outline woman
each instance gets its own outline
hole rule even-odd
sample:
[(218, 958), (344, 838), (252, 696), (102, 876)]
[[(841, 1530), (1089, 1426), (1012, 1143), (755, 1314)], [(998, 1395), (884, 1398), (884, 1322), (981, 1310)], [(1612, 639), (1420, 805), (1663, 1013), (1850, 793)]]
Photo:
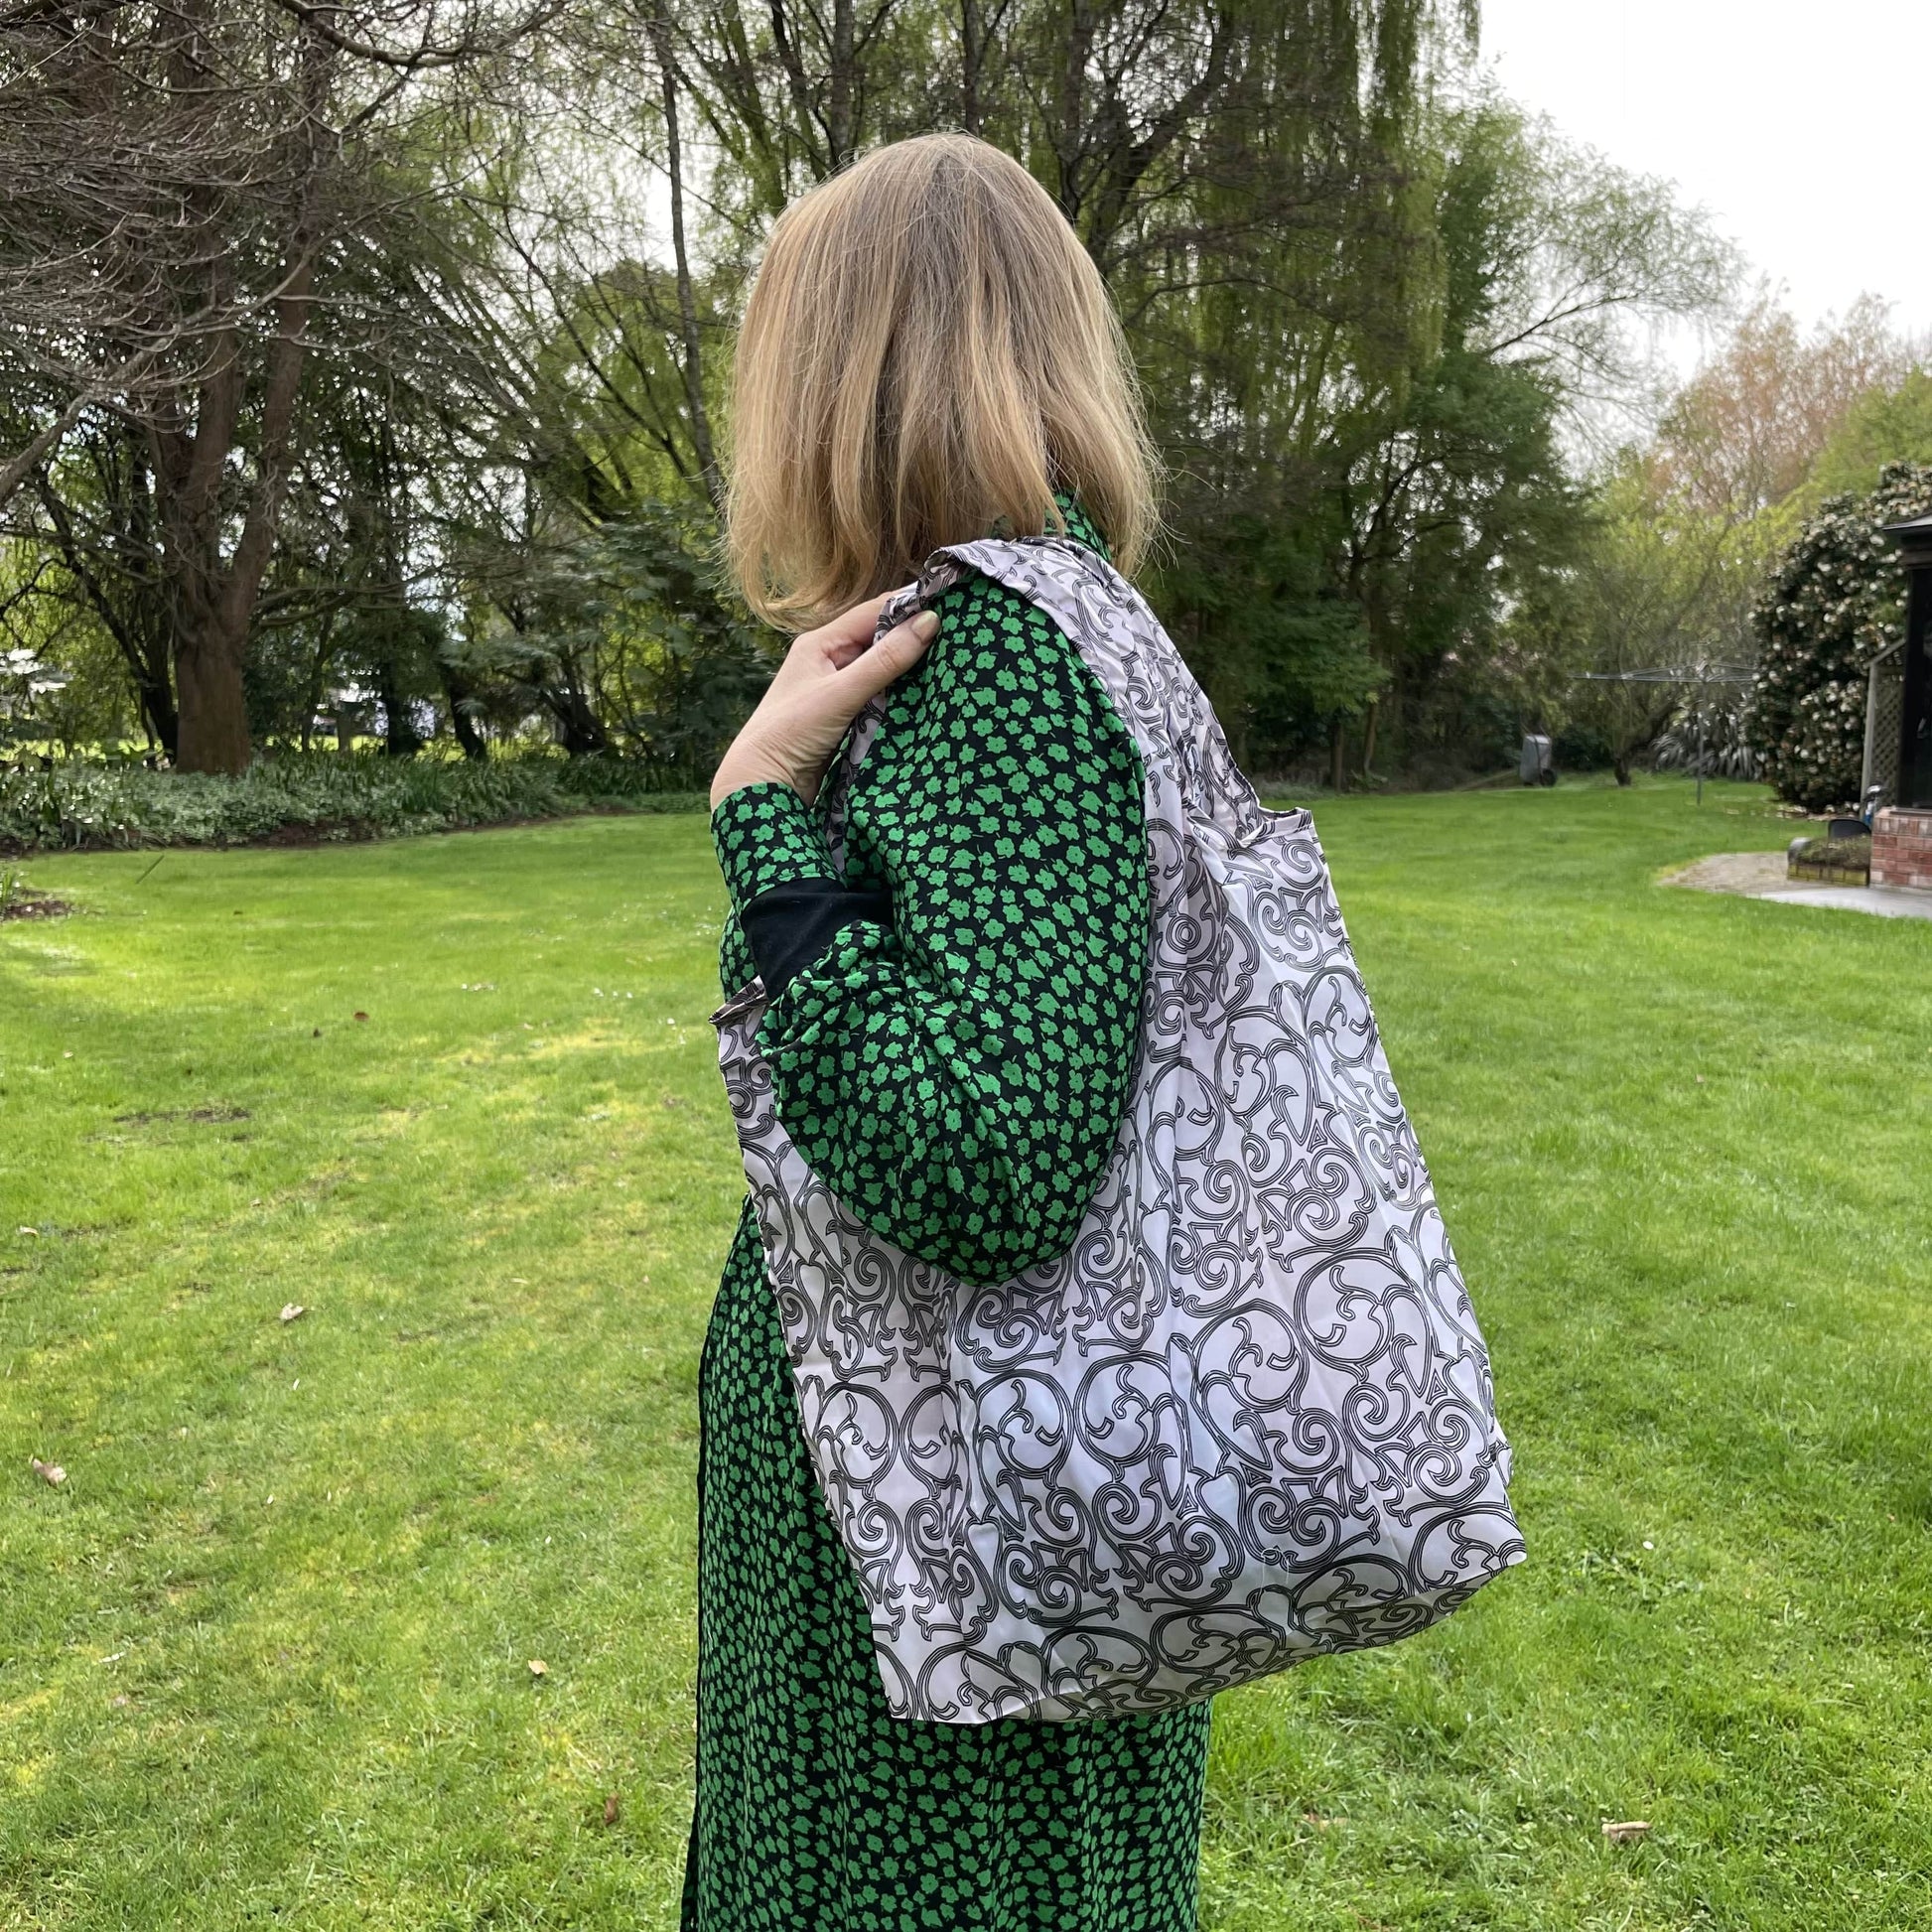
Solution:
[[(970, 1283), (995, 1285), (1066, 1250), (1103, 1174), (1129, 1098), (1146, 966), (1149, 895), (1141, 761), (1134, 740), (1065, 633), (1024, 597), (976, 576), (874, 644), (883, 599), (942, 543), (1060, 530), (1132, 569), (1152, 526), (1149, 459), (1119, 331), (1097, 272), (1047, 196), (1018, 164), (968, 137), (936, 136), (881, 150), (790, 207), (774, 228), (739, 343), (730, 537), (753, 607), (802, 635), (713, 782), (713, 834), (732, 899), (721, 964), (728, 997), (759, 975), (771, 1002), (759, 1035), (784, 1125), (812, 1168), (867, 1227)], [(1207, 1706), (1082, 1724), (899, 1722), (889, 1715), (858, 1584), (815, 1483), (755, 1220), (747, 1206), (724, 1275), (703, 1357), (697, 1804), (685, 1885), (684, 1926), (712, 1932), (1176, 1932), (1193, 1925)], [(816, 801), (827, 762), (860, 710), (884, 692), (884, 721), (842, 803), (842, 864), (835, 864)]]

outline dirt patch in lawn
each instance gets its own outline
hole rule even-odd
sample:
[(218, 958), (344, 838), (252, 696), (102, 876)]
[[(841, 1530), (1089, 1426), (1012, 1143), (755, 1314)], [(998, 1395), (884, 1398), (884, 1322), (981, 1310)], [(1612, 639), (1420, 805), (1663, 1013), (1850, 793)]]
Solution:
[(33, 896), (16, 898), (9, 902), (0, 903), (0, 921), (13, 920), (53, 919), (69, 916), (74, 909), (70, 903), (52, 897)]
[(129, 1113), (114, 1117), (117, 1124), (144, 1126), (162, 1122), (188, 1121), (198, 1123), (229, 1123), (251, 1119), (249, 1110), (228, 1106), (205, 1106), (187, 1110), (169, 1110)]
[(1660, 884), (1714, 893), (1750, 896), (1784, 885), (1787, 878), (1787, 861), (1784, 851), (1712, 855), (1664, 877)]

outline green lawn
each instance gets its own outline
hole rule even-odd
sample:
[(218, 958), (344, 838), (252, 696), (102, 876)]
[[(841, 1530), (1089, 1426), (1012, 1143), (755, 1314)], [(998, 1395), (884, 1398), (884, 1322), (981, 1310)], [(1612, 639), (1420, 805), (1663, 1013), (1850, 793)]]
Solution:
[[(0, 1927), (672, 1927), (688, 1800), (696, 1355), (739, 1191), (708, 1026), (720, 894), (699, 819), (641, 817), (345, 849), (47, 858), (27, 870), (83, 913), (0, 931)], [(1793, 831), (1746, 788), (1662, 785), (1333, 802), (1318, 814), (1354, 937), (1491, 1344), (1532, 1559), (1441, 1629), (1389, 1652), (1324, 1662), (1219, 1702), (1202, 1879), (1206, 1932), (1329, 1932), (1329, 1928), (1902, 1928), (1932, 1925), (1932, 927), (1656, 889), (1658, 870), (1711, 851), (1781, 846)], [(1646, 1844), (1606, 1846), (1603, 1819), (1652, 1820)]]

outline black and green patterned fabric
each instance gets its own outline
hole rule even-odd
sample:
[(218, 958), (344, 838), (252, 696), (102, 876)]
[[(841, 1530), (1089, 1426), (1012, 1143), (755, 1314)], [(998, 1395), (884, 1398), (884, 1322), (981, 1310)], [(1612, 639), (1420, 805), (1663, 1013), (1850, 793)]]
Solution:
[[(813, 1167), (865, 1225), (971, 1282), (997, 1283), (1065, 1249), (1105, 1169), (1128, 1096), (1145, 971), (1148, 899), (1141, 772), (1134, 742), (1071, 643), (1049, 619), (1010, 590), (973, 578), (944, 595), (934, 645), (889, 698), (884, 726), (847, 798), (845, 889), (856, 897), (820, 955), (791, 972), (759, 1030), (784, 1125)], [(1007, 1720), (979, 1726), (898, 1722), (888, 1714), (859, 1587), (815, 1484), (755, 1221), (743, 1215), (710, 1324), (701, 1372), (699, 1769), (683, 1920), (687, 1932), (1179, 1932), (1192, 1928), (1208, 1707), (1072, 1725)], [(725, 799), (712, 822), (733, 904), (720, 959), (728, 996), (759, 970), (744, 914), (808, 882), (838, 881), (819, 817), (784, 786), (753, 785)], [(1072, 533), (1099, 547), (1075, 511)]]

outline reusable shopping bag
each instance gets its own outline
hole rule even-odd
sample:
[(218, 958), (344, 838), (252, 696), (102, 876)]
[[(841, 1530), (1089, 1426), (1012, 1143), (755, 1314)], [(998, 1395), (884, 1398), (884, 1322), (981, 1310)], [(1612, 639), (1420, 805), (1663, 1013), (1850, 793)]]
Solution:
[[(1152, 911), (1140, 1046), (1130, 1105), (1104, 1178), (1067, 1253), (995, 1288), (969, 1286), (863, 1226), (809, 1168), (787, 1136), (756, 1038), (767, 996), (758, 980), (717, 1012), (722, 1065), (817, 1479), (864, 1595), (889, 1706), (897, 1717), (972, 1725), (1010, 1716), (1066, 1721), (1174, 1707), (1317, 1655), (1393, 1642), (1445, 1616), (1525, 1553), (1506, 1493), (1510, 1451), (1496, 1420), (1488, 1359), (1411, 1126), (1396, 1093), (1309, 814), (1266, 811), (1236, 767), (1203, 694), (1142, 597), (1098, 555), (1065, 538), (981, 541), (941, 550), (881, 618), (881, 633), (974, 570), (1026, 595), (1063, 627), (1137, 739), (1144, 765)], [(843, 870), (843, 799), (884, 715), (879, 703), (857, 723), (828, 781), (827, 830)]]

